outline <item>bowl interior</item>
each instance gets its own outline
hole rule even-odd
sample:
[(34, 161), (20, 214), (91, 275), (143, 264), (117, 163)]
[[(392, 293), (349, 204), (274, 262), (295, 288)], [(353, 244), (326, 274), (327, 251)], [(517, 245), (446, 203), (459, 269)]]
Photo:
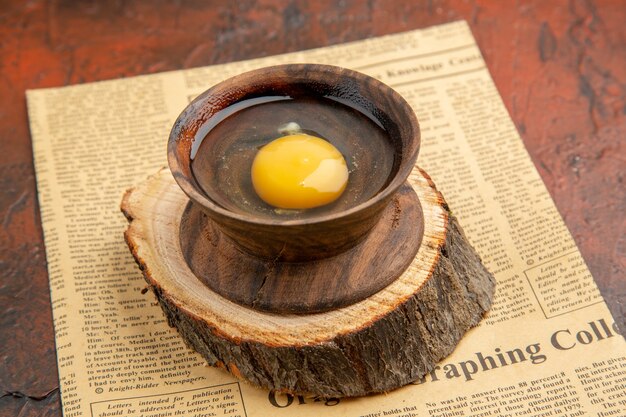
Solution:
[[(178, 183), (191, 198), (210, 210), (231, 217), (264, 222), (293, 222), (321, 220), (366, 207), (368, 203), (386, 197), (404, 182), (414, 163), (419, 147), (419, 128), (411, 108), (395, 91), (378, 81), (363, 74), (337, 67), (318, 65), (288, 65), (260, 69), (226, 80), (201, 95), (181, 114), (170, 134), (169, 162)], [(296, 123), (303, 132), (328, 140), (343, 154), (350, 171), (348, 185), (341, 197), (329, 205), (307, 210), (278, 210), (262, 201), (254, 192), (250, 175), (252, 162), (259, 148), (280, 136), (279, 129), (290, 123)]]

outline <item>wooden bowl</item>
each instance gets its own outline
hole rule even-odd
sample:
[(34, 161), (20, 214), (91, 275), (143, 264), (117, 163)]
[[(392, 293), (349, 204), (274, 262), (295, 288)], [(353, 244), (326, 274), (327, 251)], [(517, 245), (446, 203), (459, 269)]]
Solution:
[[(404, 184), (416, 161), (420, 144), (420, 133), (418, 121), (410, 105), (395, 91), (378, 80), (354, 71), (332, 66), (312, 64), (295, 64), (269, 67), (248, 72), (219, 83), (196, 98), (178, 117), (170, 134), (168, 146), (168, 162), (175, 180), (188, 197), (240, 248), (252, 255), (284, 262), (300, 262), (331, 257), (354, 247), (370, 232), (400, 186)], [(348, 206), (336, 212), (310, 216), (300, 219), (268, 218), (228, 207), (219, 188), (208, 191), (199, 184), (192, 171), (192, 154), (195, 142), (203, 139), (201, 127), (215, 121), (219, 112), (241, 101), (262, 96), (317, 97), (328, 97), (373, 116), (378, 124), (384, 128), (391, 146), (387, 147), (393, 159), (391, 174), (381, 190), (370, 198), (352, 207)], [(367, 188), (367, 170), (374, 166), (382, 151), (374, 149), (361, 156), (358, 167), (366, 171), (356, 188)], [(213, 169), (209, 160), (206, 167), (208, 174)], [(240, 166), (241, 170), (248, 172), (248, 166)]]

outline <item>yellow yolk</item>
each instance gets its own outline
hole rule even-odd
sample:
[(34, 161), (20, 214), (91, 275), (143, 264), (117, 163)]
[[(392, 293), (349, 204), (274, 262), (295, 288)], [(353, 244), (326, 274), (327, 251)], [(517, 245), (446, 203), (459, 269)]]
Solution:
[(333, 145), (322, 139), (305, 134), (291, 134), (277, 139), (262, 147), (258, 152), (252, 164), (251, 175), (254, 188), (259, 197), (267, 203), (278, 208), (289, 209), (304, 209), (317, 207), (328, 204), (334, 201), (342, 194), (346, 187), (348, 178), (348, 170), (344, 157)]

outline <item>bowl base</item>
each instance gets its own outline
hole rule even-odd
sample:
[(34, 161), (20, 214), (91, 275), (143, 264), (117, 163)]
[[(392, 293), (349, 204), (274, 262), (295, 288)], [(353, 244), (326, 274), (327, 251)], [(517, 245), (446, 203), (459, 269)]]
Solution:
[(212, 290), (230, 301), (260, 311), (278, 313), (308, 314), (322, 312), (348, 306), (364, 299), (386, 287), (400, 276), (414, 259), (424, 235), (424, 219), (419, 199), (411, 186), (405, 184), (398, 191), (383, 213), (380, 220), (363, 241), (347, 251), (330, 258), (298, 263), (283, 262), (279, 259), (271, 260), (256, 257), (243, 251), (215, 225), (199, 207), (189, 202), (180, 221), (180, 245), (183, 256), (196, 277)]

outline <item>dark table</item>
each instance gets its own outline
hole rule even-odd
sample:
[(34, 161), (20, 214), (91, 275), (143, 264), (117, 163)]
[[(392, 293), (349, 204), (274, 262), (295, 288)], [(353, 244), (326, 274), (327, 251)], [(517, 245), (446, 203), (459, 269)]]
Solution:
[(24, 93), (25, 89), (58, 86), (220, 63), (323, 46), (464, 19), (468, 21), (507, 108), (537, 168), (595, 278), (622, 332), (626, 329), (626, 183), (626, 8), (623, 1), (531, 1), (514, 3), (510, 1), (276, 1), (122, 1), (0, 1), (0, 275), (0, 416), (61, 416), (61, 410), (45, 254), (37, 197)]

